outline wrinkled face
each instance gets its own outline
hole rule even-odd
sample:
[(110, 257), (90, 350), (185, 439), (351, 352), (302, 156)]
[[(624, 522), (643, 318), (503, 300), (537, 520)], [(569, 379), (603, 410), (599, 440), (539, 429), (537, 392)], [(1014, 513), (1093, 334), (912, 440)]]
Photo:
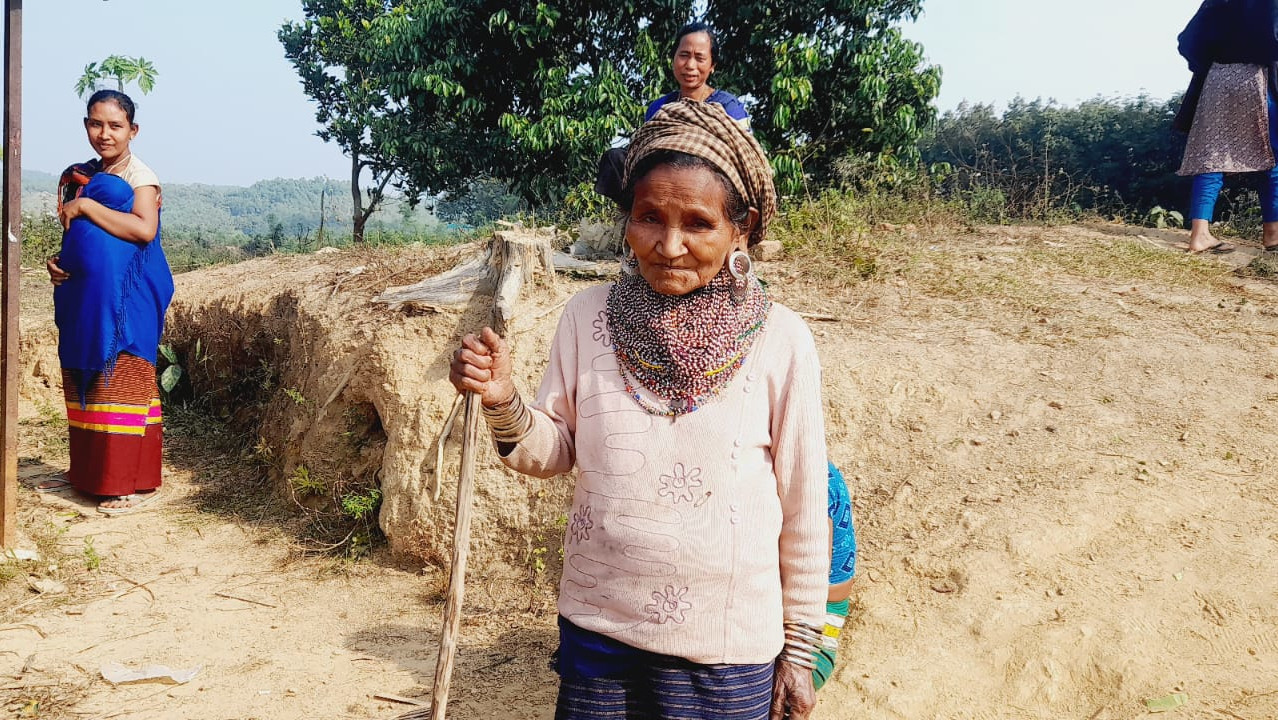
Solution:
[(725, 213), (726, 191), (712, 170), (702, 167), (685, 168), (659, 164), (636, 183), (632, 208), (626, 224), (626, 239), (637, 260), (639, 273), (656, 292), (668, 295), (683, 295), (704, 286), (717, 274), (732, 250), (746, 248), (748, 235), (738, 230)]
[(84, 121), (89, 142), (106, 165), (128, 154), (130, 141), (137, 135), (138, 126), (129, 122), (127, 115), (120, 105), (112, 101), (102, 101), (93, 105)]
[(695, 32), (684, 36), (676, 49), (672, 64), (673, 72), (683, 94), (688, 95), (704, 87), (714, 69), (711, 51), (711, 40), (709, 34), (704, 32)]

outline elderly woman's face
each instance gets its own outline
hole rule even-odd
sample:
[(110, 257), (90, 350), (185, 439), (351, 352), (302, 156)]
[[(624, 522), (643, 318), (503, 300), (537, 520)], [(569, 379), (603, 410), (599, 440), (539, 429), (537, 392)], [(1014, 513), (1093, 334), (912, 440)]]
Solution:
[(684, 36), (676, 49), (672, 65), (673, 72), (683, 94), (688, 95), (694, 93), (705, 85), (714, 68), (711, 52), (712, 43), (709, 34), (704, 32), (695, 32)]
[(726, 191), (712, 170), (702, 167), (677, 167), (658, 165), (635, 184), (633, 205), (626, 226), (626, 240), (636, 256), (639, 273), (656, 292), (668, 295), (682, 295), (705, 286), (721, 269), (728, 255), (735, 249), (745, 249), (749, 237), (731, 222), (725, 211)]

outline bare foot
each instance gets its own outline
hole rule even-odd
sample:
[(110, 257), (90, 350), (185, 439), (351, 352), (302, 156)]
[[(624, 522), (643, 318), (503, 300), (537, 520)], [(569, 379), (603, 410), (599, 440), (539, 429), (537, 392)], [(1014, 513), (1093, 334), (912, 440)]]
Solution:
[(1273, 250), (1278, 249), (1278, 222), (1265, 222), (1263, 225), (1263, 235), (1262, 242), (1264, 250)]
[(34, 489), (38, 492), (57, 492), (71, 488), (71, 483), (64, 473), (47, 479), (35, 485)]
[(1191, 224), (1191, 231), (1187, 250), (1191, 253), (1199, 253), (1221, 243), (1211, 234), (1208, 221), (1202, 220), (1193, 220)]

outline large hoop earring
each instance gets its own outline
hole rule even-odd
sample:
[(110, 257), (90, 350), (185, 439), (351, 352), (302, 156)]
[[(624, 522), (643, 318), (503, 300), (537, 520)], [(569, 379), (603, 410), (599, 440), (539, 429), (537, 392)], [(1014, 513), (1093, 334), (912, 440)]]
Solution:
[(630, 276), (636, 275), (638, 271), (637, 259), (632, 248), (627, 247), (627, 251), (620, 259), (620, 269), (623, 275)]
[(733, 301), (742, 305), (748, 298), (751, 286), (754, 280), (753, 262), (749, 254), (739, 249), (730, 254), (727, 262), (729, 272), (732, 278), (732, 283), (730, 291)]

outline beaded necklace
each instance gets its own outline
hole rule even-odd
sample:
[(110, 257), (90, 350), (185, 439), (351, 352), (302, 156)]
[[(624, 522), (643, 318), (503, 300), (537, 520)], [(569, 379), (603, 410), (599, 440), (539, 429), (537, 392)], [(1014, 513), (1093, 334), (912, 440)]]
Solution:
[[(761, 285), (753, 277), (746, 301), (739, 303), (731, 298), (732, 279), (725, 266), (706, 286), (681, 296), (663, 295), (654, 291), (640, 275), (625, 275), (611, 287), (607, 302), (607, 317), (612, 344), (626, 391), (648, 414), (671, 417), (693, 412), (715, 397), (734, 378), (764, 326), (771, 303)], [(664, 408), (647, 400), (637, 391), (640, 385), (664, 401)]]

